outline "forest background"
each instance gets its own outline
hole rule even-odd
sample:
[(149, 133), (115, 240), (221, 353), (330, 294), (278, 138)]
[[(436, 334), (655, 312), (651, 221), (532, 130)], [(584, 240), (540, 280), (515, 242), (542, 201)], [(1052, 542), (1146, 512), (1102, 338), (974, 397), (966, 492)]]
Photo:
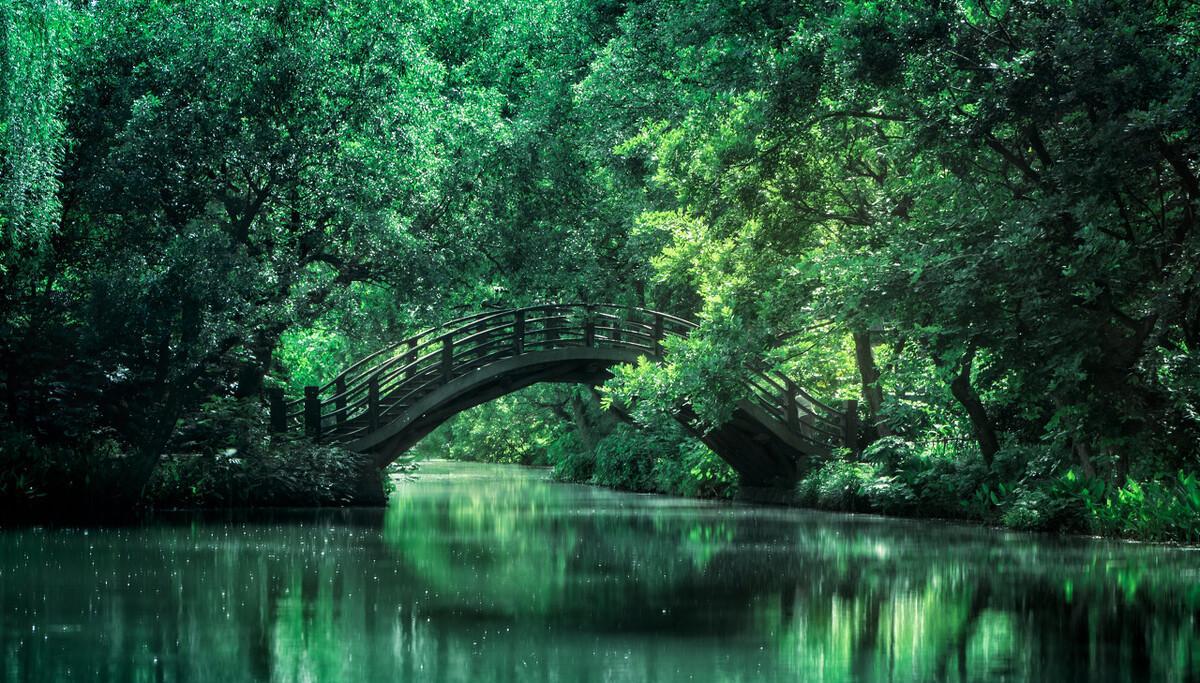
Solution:
[[(860, 400), (863, 449), (841, 451), (804, 473), (795, 501), (827, 508), (973, 518), (1008, 526), (1200, 541), (1200, 230), (1200, 7), (1191, 2), (620, 0), (188, 0), (2, 0), (0, 26), (0, 504), (13, 513), (119, 510), (155, 505), (344, 502), (355, 456), (265, 434), (260, 397), (265, 386), (284, 386), (293, 395), (388, 341), (463, 313), (549, 301), (600, 301), (657, 308), (701, 323), (691, 338), (671, 342), (665, 364), (627, 367), (601, 389), (536, 387), (464, 413), (419, 446), (422, 453), (552, 465), (562, 478), (641, 490), (728, 497), (737, 487), (730, 469), (675, 424), (671, 411), (690, 403), (704, 428), (718, 423), (737, 401), (747, 358), (766, 358), (822, 397)], [(610, 418), (603, 401), (636, 398), (635, 425)]]

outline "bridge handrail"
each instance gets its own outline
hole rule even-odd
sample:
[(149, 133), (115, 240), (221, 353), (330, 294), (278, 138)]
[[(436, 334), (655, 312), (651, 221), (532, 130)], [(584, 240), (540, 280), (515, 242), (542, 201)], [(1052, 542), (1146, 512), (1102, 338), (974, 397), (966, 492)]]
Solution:
[[(696, 323), (664, 312), (638, 307), (627, 307), (614, 304), (553, 303), (551, 304), (537, 304), (514, 309), (483, 312), (454, 319), (426, 329), (374, 352), (354, 362), (332, 379), (318, 387), (318, 392), (322, 393), (336, 385), (339, 380), (346, 380), (350, 374), (368, 362), (382, 355), (400, 348), (423, 338), (429, 338), (423, 343), (419, 343), (415, 348), (422, 348), (440, 340), (446, 336), (455, 334), (490, 319), (534, 311), (551, 311), (556, 309), (603, 308), (644, 313), (654, 316), (661, 316), (663, 320), (673, 322), (688, 328), (696, 328)], [(289, 407), (303, 404), (303, 397), (287, 401)], [(366, 375), (379, 368), (373, 368), (361, 374)], [(527, 320), (527, 322), (534, 322), (541, 319)], [(414, 349), (409, 347), (408, 353)], [(439, 334), (433, 334), (445, 330)]]
[[(494, 312), (482, 312), (451, 320), (434, 327), (426, 329), (418, 333), (375, 351), (354, 362), (332, 379), (319, 387), (319, 391), (324, 391), (335, 385), (339, 379), (344, 379), (351, 373), (366, 363), (386, 353), (397, 349), (411, 342), (426, 336), (430, 333), (449, 325), (458, 324), (472, 319), (489, 315)], [(288, 402), (289, 406), (304, 402), (302, 397)]]
[[(286, 430), (289, 424), (298, 424), (319, 437), (323, 422), (332, 421), (331, 433), (360, 433), (365, 429), (360, 418), (365, 416), (373, 423), (383, 415), (407, 405), (410, 399), (440, 382), (445, 382), (497, 359), (532, 349), (608, 345), (657, 356), (661, 355), (661, 343), (667, 336), (686, 336), (699, 325), (668, 313), (639, 307), (574, 302), (570, 303), (542, 303), (511, 309), (486, 311), (456, 318), (426, 329), (360, 358), (322, 386), (306, 387), (304, 397), (285, 402), (279, 393), (271, 400), (272, 428)], [(785, 423), (796, 436), (814, 443), (849, 439), (851, 415), (817, 399), (777, 369), (757, 364), (747, 368), (748, 398), (772, 417)]]

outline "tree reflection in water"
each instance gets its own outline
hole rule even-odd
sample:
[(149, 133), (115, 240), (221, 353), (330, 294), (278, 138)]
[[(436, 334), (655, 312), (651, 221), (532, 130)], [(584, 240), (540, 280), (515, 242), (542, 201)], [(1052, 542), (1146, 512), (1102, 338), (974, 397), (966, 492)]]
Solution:
[(418, 481), (402, 483), (387, 510), (281, 512), (163, 519), (134, 529), (0, 531), (0, 677), (5, 680), (488, 681), (761, 681), (1200, 681), (1200, 553), (1181, 549), (1022, 535), (951, 525), (689, 501), (551, 483), (540, 471), (480, 465), (432, 463)]

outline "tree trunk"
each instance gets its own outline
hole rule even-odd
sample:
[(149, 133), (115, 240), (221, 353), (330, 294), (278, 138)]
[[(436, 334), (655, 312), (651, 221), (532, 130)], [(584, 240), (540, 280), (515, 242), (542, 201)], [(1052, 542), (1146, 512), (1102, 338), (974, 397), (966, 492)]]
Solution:
[[(1097, 474), (1092, 460), (1090, 447), (1086, 441), (1080, 438), (1076, 438), (1074, 444), (1074, 449), (1081, 467), (1085, 475), (1089, 478), (1094, 478)], [(1121, 483), (1119, 479), (1117, 483)]]
[(878, 438), (890, 435), (890, 430), (881, 420), (880, 416), (883, 399), (883, 393), (880, 384), (880, 373), (875, 362), (871, 341), (870, 331), (852, 332), (854, 341), (856, 361), (862, 384), (862, 392), (868, 415), (867, 441), (870, 443)]
[(584, 446), (590, 452), (594, 452), (600, 441), (610, 433), (615, 424), (615, 418), (600, 408), (598, 400), (592, 396), (592, 401), (588, 400), (589, 395), (579, 391), (572, 391), (568, 404), (572, 420)]
[(122, 515), (135, 509), (141, 502), (146, 489), (156, 470), (180, 416), (180, 402), (176, 392), (169, 390), (165, 392), (157, 392), (159, 399), (152, 408), (141, 414), (128, 416), (132, 426), (127, 435), (129, 450), (124, 462), (114, 466), (111, 462), (99, 474), (101, 483), (92, 486), (89, 492), (89, 505), (92, 511), (99, 514)]
[(950, 384), (952, 394), (966, 410), (987, 468), (991, 469), (994, 458), (999, 449), (997, 434), (983, 404), (971, 383), (970, 378), (975, 350), (973, 346), (963, 359), (958, 373)]
[(269, 371), (274, 351), (277, 345), (281, 333), (273, 329), (268, 332), (264, 332), (256, 335), (249, 347), (251, 358), (240, 364), (237, 371), (235, 397), (240, 399), (256, 397), (262, 393), (265, 377)]

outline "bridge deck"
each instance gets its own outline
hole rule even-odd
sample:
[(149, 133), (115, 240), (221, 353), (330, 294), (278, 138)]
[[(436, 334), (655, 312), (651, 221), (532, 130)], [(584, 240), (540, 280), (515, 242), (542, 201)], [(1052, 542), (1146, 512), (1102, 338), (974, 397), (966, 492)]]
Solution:
[[(390, 460), (446, 418), (470, 406), (538, 381), (601, 382), (610, 366), (644, 357), (661, 361), (666, 337), (687, 335), (696, 324), (662, 312), (603, 304), (548, 304), (462, 317), (393, 344), (357, 361), (324, 386), (306, 387), (304, 397), (285, 402), (281, 389), (270, 392), (271, 422), (274, 431), (303, 433), (317, 441), (344, 445), (354, 450), (385, 453), (381, 460)], [(837, 409), (814, 398), (782, 374), (752, 367), (746, 377), (748, 393), (730, 424), (699, 436), (744, 475), (757, 480), (792, 477), (800, 459), (855, 441), (857, 428), (854, 402)], [(754, 458), (745, 454), (771, 441), (770, 456)], [(686, 406), (680, 417), (690, 426)]]

